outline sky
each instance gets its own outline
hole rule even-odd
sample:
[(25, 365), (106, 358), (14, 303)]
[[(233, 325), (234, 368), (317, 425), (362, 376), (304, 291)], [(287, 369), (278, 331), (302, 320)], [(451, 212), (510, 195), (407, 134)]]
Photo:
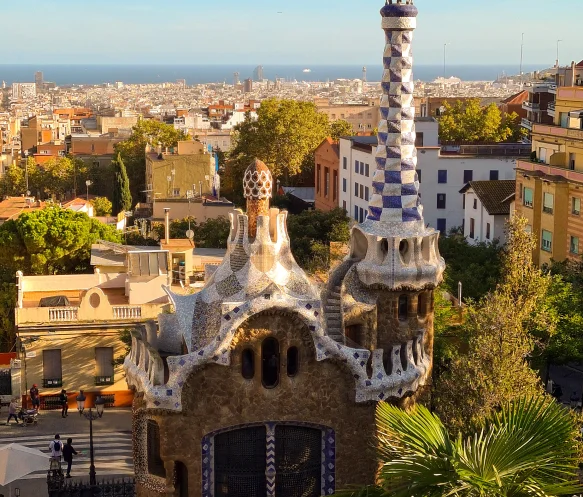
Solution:
[[(382, 53), (383, 41), (379, 11), (385, 0), (102, 0), (91, 2), (64, 0), (20, 0), (16, 2), (3, 2), (0, 32), (4, 47), (0, 54), (0, 64), (234, 64), (377, 64)], [(521, 33), (524, 33), (524, 63), (551, 66), (556, 59), (557, 39), (561, 39), (560, 56), (562, 65), (583, 59), (583, 30), (578, 29), (578, 20), (583, 19), (583, 0), (563, 0), (559, 3), (546, 0), (415, 0), (419, 13), (414, 42), (416, 64), (441, 64), (446, 42), (448, 65), (465, 64), (492, 65), (518, 64), (520, 59)]]

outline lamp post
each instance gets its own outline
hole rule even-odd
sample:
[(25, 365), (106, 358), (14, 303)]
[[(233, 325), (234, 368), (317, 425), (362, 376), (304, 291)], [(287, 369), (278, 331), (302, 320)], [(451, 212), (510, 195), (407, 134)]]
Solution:
[(89, 420), (90, 434), (90, 468), (89, 473), (91, 486), (96, 486), (96, 476), (94, 460), (94, 455), (93, 432), (92, 426), (93, 420), (103, 417), (105, 401), (101, 396), (97, 396), (94, 403), (96, 411), (95, 414), (91, 408), (86, 412), (84, 412), (85, 403), (86, 397), (81, 390), (76, 399), (77, 401), (77, 406), (80, 416), (82, 415)]
[(89, 188), (92, 184), (92, 181), (90, 180), (86, 180), (86, 186), (87, 192), (86, 201), (88, 201), (89, 189)]

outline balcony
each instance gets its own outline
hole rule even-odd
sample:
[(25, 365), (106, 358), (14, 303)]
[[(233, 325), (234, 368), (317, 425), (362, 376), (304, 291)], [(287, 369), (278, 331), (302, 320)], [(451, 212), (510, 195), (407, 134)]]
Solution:
[(540, 104), (538, 103), (530, 102), (526, 101), (522, 103), (522, 108), (527, 111), (536, 112), (540, 111)]
[(516, 167), (517, 170), (527, 174), (530, 172), (537, 172), (552, 176), (560, 176), (569, 181), (583, 184), (583, 171), (570, 170), (569, 168), (538, 163), (530, 161), (518, 160)]
[(69, 307), (25, 307), (16, 309), (16, 322), (17, 326), (53, 323), (64, 323), (73, 324), (87, 322), (102, 323), (124, 321), (131, 321), (152, 319), (156, 319), (159, 314), (169, 307), (167, 304), (159, 303), (150, 303), (138, 305), (114, 305), (99, 312), (97, 321), (95, 313), (83, 309), (79, 307), (67, 306)]
[(532, 122), (529, 120), (525, 118), (522, 118), (521, 121), (521, 126), (529, 130), (532, 130)]
[(556, 96), (557, 92), (557, 85), (553, 84), (554, 85), (549, 85), (548, 89), (548, 93), (555, 94)]
[(555, 84), (545, 83), (538, 83), (526, 88), (530, 93), (556, 93), (557, 88)]
[(534, 124), (531, 129), (532, 129), (533, 133), (539, 134), (550, 135), (550, 136), (573, 140), (583, 140), (583, 130), (580, 130), (572, 128), (565, 128), (558, 126), (552, 125)]
[(549, 103), (547, 109), (547, 114), (551, 117), (555, 117), (555, 109), (556, 104), (553, 102), (554, 103)]

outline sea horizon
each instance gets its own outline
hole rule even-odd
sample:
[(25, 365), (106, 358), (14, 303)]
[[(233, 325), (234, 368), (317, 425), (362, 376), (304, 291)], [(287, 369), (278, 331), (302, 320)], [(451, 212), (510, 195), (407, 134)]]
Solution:
[[(239, 73), (240, 81), (252, 77), (256, 65), (244, 64), (49, 64), (0, 64), (0, 81), (5, 81), (8, 86), (16, 82), (33, 82), (35, 71), (43, 71), (44, 81), (53, 82), (59, 86), (96, 85), (118, 81), (128, 84), (151, 84), (173, 82), (185, 78), (187, 85), (221, 83), (232, 83), (235, 71)], [(373, 65), (337, 64), (295, 64), (263, 65), (264, 78), (271, 80), (282, 78), (290, 81), (319, 82), (332, 81), (338, 79), (361, 79), (363, 66), (367, 67), (367, 81), (380, 82), (382, 73), (382, 66), (378, 63)], [(506, 75), (510, 76), (519, 74), (519, 66), (506, 64), (495, 65), (454, 64), (446, 66), (446, 77), (457, 77), (465, 81), (493, 81), (499, 77)], [(444, 74), (443, 65), (429, 65), (419, 64), (415, 66), (414, 76), (416, 80), (432, 81)], [(522, 67), (524, 73), (547, 69), (544, 64), (526, 64)]]

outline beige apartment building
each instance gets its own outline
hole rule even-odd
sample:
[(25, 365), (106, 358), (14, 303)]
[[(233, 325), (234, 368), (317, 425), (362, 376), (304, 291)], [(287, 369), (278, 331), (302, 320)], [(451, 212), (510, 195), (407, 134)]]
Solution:
[(532, 123), (532, 155), (530, 160), (518, 160), (517, 168), (516, 212), (526, 218), (537, 243), (534, 258), (535, 262), (542, 265), (554, 260), (560, 261), (569, 258), (580, 258), (583, 253), (583, 222), (581, 211), (581, 203), (583, 199), (583, 80), (579, 86), (563, 87), (556, 88), (556, 100), (549, 108), (550, 114), (554, 120), (552, 124)]
[(189, 191), (198, 195), (211, 193), (215, 171), (215, 164), (213, 155), (208, 153), (206, 148), (202, 143), (195, 141), (180, 141), (177, 147), (164, 149), (149, 147), (146, 152), (146, 168), (147, 202), (152, 203), (159, 200), (186, 198)]
[(368, 99), (367, 104), (333, 104), (327, 99), (316, 98), (314, 102), (319, 112), (326, 114), (331, 122), (339, 120), (344, 120), (350, 123), (353, 128), (353, 133), (358, 134), (370, 134), (377, 127), (380, 120), (380, 108), (378, 105), (378, 99)]
[(121, 338), (121, 334), (148, 320), (156, 320), (159, 314), (170, 309), (168, 298), (162, 285), (171, 285), (170, 252), (163, 250), (145, 250), (102, 241), (92, 247), (91, 263), (94, 269), (92, 274), (36, 276), (25, 276), (20, 271), (17, 275), (18, 298), (15, 313), (17, 334), (21, 364), (21, 393), (24, 398), (33, 384), (37, 384), (41, 394), (41, 408), (54, 406), (56, 397), (62, 388), (67, 390), (71, 403), (82, 389), (91, 400), (98, 394), (103, 395), (109, 405), (130, 406), (133, 397), (127, 386), (119, 362), (126, 354), (126, 344)]

